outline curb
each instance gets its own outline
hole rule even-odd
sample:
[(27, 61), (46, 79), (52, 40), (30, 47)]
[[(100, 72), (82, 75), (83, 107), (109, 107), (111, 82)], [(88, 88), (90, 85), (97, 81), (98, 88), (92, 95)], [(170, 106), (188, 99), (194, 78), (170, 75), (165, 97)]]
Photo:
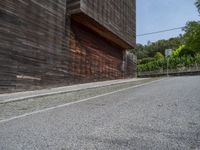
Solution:
[[(51, 89), (49, 90), (53, 90), (60, 89), (60, 92), (59, 90), (57, 91), (45, 92), (41, 94), (34, 94), (30, 96), (24, 96), (16, 98), (9, 98), (1, 101), (0, 99), (0, 104), (12, 103), (13, 102), (24, 101), (29, 99), (38, 98), (49, 96), (51, 96), (55, 95), (68, 93), (85, 90), (89, 90), (89, 89), (105, 87), (115, 85), (130, 83), (135, 82), (141, 81), (145, 81), (149, 79), (150, 78), (146, 78), (137, 80), (132, 81), (128, 80), (123, 80), (120, 82), (113, 83), (109, 83), (102, 85), (94, 85), (89, 87), (83, 88), (84, 87), (80, 88), (82, 87), (75, 89), (63, 89), (65, 90), (61, 89), (66, 87), (60, 87)], [(32, 92), (38, 92), (36, 91), (29, 91)], [(65, 86), (68, 87), (72, 87), (70, 86)], [(22, 93), (24, 92), (19, 92)], [(83, 83), (82, 85), (84, 85)], [(75, 86), (74, 84), (73, 86)], [(39, 91), (41, 91), (40, 89)]]
[(120, 89), (115, 91), (110, 92), (98, 95), (86, 98), (75, 101), (70, 102), (62, 104), (55, 106), (49, 107), (42, 109), (37, 110), (24, 113), (20, 114), (15, 116), (15, 115), (12, 116), (7, 118), (3, 118), (2, 121), (0, 118), (0, 124), (3, 123), (4, 123), (17, 119), (22, 118), (33, 115), (40, 113), (46, 112), (49, 111), (56, 109), (62, 108), (65, 107), (76, 104), (84, 102), (97, 98), (113, 94), (119, 92), (140, 87), (154, 83), (158, 82), (162, 80), (164, 80), (164, 78), (160, 78), (162, 79), (158, 79), (146, 82), (147, 83), (142, 83), (137, 85), (125, 88)]

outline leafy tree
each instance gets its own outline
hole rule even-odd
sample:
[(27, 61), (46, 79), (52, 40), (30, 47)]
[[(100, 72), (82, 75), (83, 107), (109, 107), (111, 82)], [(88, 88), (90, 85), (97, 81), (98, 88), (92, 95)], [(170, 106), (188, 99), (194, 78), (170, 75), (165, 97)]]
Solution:
[(130, 51), (136, 55), (138, 59), (140, 59), (148, 57), (148, 52), (147, 52), (142, 44), (137, 44), (135, 49), (131, 49)]
[(138, 59), (149, 58), (149, 57), (151, 58), (155, 56), (157, 52), (159, 52), (164, 55), (165, 51), (165, 49), (175, 49), (181, 45), (183, 44), (183, 39), (181, 35), (179, 37), (171, 38), (167, 40), (160, 40), (156, 42), (152, 42), (147, 45), (137, 44), (135, 49), (131, 50), (131, 52), (133, 52), (136, 56), (137, 54)]
[(195, 4), (200, 14), (200, 0), (196, 0)]
[(179, 57), (186, 56), (190, 56), (194, 57), (195, 55), (196, 54), (192, 51), (188, 49), (187, 49), (185, 45), (180, 45), (182, 46), (178, 46), (180, 47), (178, 48), (174, 50), (173, 49), (172, 57)]
[(148, 57), (146, 58), (140, 59), (138, 60), (138, 64), (145, 64), (155, 60), (154, 58)]
[(164, 58), (164, 55), (162, 53), (158, 52), (157, 52), (154, 57), (156, 60), (159, 60)]
[(175, 57), (179, 57), (180, 55), (181, 50), (186, 47), (184, 46), (186, 45), (180, 45), (182, 46), (178, 46), (180, 47), (174, 50), (173, 51), (172, 55), (175, 59)]
[(192, 21), (193, 22), (188, 22), (185, 28), (184, 29), (185, 33), (183, 37), (184, 37), (185, 44), (187, 49), (188, 49), (196, 53), (200, 53), (200, 22)]
[(186, 48), (182, 48), (179, 54), (179, 57), (186, 56), (190, 56), (194, 57), (195, 56), (195, 52), (192, 51)]

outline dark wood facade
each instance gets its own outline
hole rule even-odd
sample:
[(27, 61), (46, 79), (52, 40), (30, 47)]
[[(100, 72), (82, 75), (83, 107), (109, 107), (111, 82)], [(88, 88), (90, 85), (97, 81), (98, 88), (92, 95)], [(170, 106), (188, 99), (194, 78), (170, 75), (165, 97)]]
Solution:
[[(131, 48), (135, 46), (135, 32), (136, 34), (135, 28), (136, 30), (135, 23), (135, 13), (136, 15), (135, 8), (135, 0), (72, 0), (70, 1), (69, 10), (69, 14), (72, 15), (78, 19), (76, 20), (90, 28), (94, 29), (95, 32), (102, 33), (98, 31), (99, 28), (104, 27), (109, 31), (113, 34), (102, 34), (101, 36), (105, 37), (118, 44), (119, 43), (121, 47), (126, 48)], [(98, 27), (97, 24), (93, 25), (91, 24), (91, 20), (87, 19), (88, 17), (92, 18), (94, 20), (98, 23), (99, 23), (101, 27)], [(121, 40), (119, 40), (115, 38), (119, 38)], [(84, 14), (85, 15), (80, 15), (80, 14)], [(115, 37), (112, 36), (115, 35)]]
[[(0, 5), (0, 93), (16, 91), (28, 90), (67, 85), (72, 84), (112, 79), (117, 79), (135, 75), (135, 62), (130, 56), (126, 55), (125, 49), (134, 47), (135, 43), (135, 4), (134, 0), (50, 0), (23, 0), (1, 0)], [(112, 11), (109, 16), (105, 16), (108, 10)], [(105, 2), (106, 6), (103, 6)]]

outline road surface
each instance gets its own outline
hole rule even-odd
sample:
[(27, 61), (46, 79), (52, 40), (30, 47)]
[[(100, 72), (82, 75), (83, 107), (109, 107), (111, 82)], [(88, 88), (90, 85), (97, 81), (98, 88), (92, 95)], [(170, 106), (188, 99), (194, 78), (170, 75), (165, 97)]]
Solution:
[(153, 83), (111, 94), (95, 98), (82, 102), (67, 106), (56, 108), (51, 110), (38, 113), (28, 116), (16, 118), (8, 121), (0, 122), (0, 150), (109, 150), (155, 150), (167, 150), (171, 149), (190, 150), (200, 150), (200, 76), (182, 77), (167, 78)]

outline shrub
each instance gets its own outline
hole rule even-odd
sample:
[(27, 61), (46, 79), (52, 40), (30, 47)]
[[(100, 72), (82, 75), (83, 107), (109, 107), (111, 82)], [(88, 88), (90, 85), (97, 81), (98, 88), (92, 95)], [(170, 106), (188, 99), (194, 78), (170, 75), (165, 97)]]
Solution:
[(144, 64), (154, 61), (155, 59), (150, 57), (146, 57), (148, 58), (145, 58), (138, 60), (138, 64)]
[[(199, 54), (194, 57), (190, 56), (174, 57), (169, 57), (168, 59), (169, 65), (168, 67), (171, 69), (177, 69), (183, 67), (191, 67), (197, 65), (195, 64), (200, 65), (200, 54)], [(138, 71), (141, 72), (148, 71), (152, 71), (165, 69), (167, 68), (167, 61), (164, 57), (163, 59), (155, 60), (154, 58), (154, 60), (149, 62), (145, 64), (140, 64), (136, 67), (138, 67)]]
[(156, 60), (159, 60), (164, 58), (164, 55), (162, 53), (158, 52), (157, 52), (154, 57)]

